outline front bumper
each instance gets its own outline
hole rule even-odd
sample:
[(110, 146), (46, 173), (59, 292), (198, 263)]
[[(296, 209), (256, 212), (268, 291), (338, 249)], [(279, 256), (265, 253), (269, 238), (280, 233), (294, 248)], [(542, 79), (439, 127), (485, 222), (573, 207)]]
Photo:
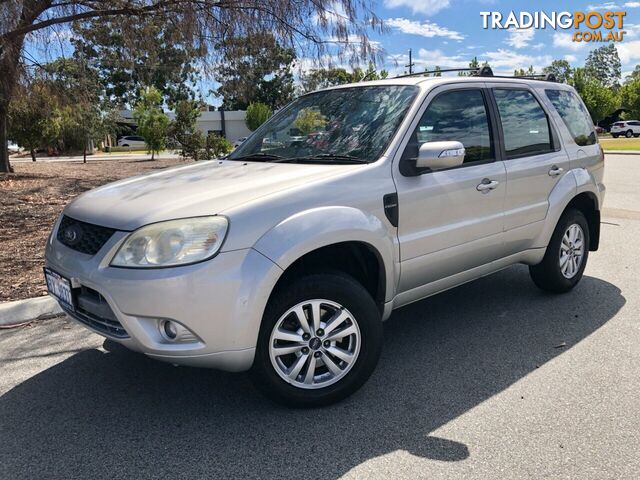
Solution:
[[(252, 364), (261, 320), (268, 298), (282, 271), (277, 265), (253, 249), (249, 249), (221, 252), (211, 260), (188, 266), (158, 269), (129, 269), (109, 267), (109, 261), (128, 233), (117, 231), (95, 256), (90, 256), (68, 248), (51, 235), (46, 247), (46, 266), (71, 280), (73, 291), (90, 290), (98, 293), (126, 332), (123, 337), (118, 330), (108, 330), (75, 315), (75, 319), (88, 328), (129, 348), (157, 359), (177, 364), (208, 367), (231, 371), (247, 370)], [(171, 343), (161, 335), (157, 322), (164, 319), (176, 321), (194, 333), (195, 337), (187, 343)]]

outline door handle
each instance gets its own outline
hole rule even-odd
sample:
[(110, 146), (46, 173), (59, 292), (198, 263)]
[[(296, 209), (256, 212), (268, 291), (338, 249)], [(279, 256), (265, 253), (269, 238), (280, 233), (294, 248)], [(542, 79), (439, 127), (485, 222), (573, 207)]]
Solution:
[(555, 165), (549, 170), (548, 174), (553, 177), (559, 176), (559, 175), (563, 173), (564, 169)]
[(477, 190), (483, 193), (487, 193), (492, 190), (496, 188), (499, 184), (499, 182), (494, 180), (491, 180), (487, 178), (484, 178), (481, 183), (476, 186)]

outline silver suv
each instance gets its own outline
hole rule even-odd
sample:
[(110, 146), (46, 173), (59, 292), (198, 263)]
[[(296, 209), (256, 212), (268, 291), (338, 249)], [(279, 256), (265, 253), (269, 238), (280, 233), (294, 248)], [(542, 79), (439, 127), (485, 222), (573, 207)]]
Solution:
[(45, 275), (49, 289), (70, 317), (96, 332), (148, 356), (171, 363), (236, 371), (250, 370), (261, 390), (279, 402), (301, 406), (328, 404), (348, 396), (362, 386), (376, 366), (382, 348), (382, 323), (394, 309), (518, 263), (528, 264), (535, 285), (557, 294), (571, 289), (581, 280), (589, 252), (598, 249), (604, 158), (584, 104), (570, 86), (545, 81), (476, 76), (472, 77), (407, 77), (341, 86), (302, 96), (273, 116), (224, 160), (196, 163), (123, 180), (85, 193), (66, 206), (47, 243)]

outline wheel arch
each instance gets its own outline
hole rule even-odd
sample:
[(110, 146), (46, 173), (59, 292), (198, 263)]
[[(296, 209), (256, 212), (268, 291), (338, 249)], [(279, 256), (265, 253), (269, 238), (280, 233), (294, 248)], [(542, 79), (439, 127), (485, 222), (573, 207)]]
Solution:
[(338, 270), (354, 276), (371, 293), (377, 304), (381, 306), (394, 296), (398, 273), (396, 271), (397, 247), (394, 242), (394, 235), (383, 221), (377, 217), (352, 207), (322, 207), (296, 214), (280, 223), (260, 238), (253, 248), (277, 264), (283, 271), (274, 288), (303, 272), (312, 272)]

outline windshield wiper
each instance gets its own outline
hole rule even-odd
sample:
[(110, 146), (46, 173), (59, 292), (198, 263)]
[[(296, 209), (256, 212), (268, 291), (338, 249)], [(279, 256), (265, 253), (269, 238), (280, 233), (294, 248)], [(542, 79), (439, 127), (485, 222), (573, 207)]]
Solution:
[(274, 160), (274, 163), (287, 162), (311, 161), (320, 162), (327, 161), (330, 163), (364, 164), (369, 163), (369, 161), (358, 157), (347, 155), (342, 155), (326, 153), (317, 154), (299, 157), (283, 158)]
[(241, 161), (250, 160), (275, 161), (282, 160), (288, 160), (288, 158), (283, 157), (279, 155), (265, 153), (263, 152), (257, 152), (235, 158), (229, 158), (229, 160)]

